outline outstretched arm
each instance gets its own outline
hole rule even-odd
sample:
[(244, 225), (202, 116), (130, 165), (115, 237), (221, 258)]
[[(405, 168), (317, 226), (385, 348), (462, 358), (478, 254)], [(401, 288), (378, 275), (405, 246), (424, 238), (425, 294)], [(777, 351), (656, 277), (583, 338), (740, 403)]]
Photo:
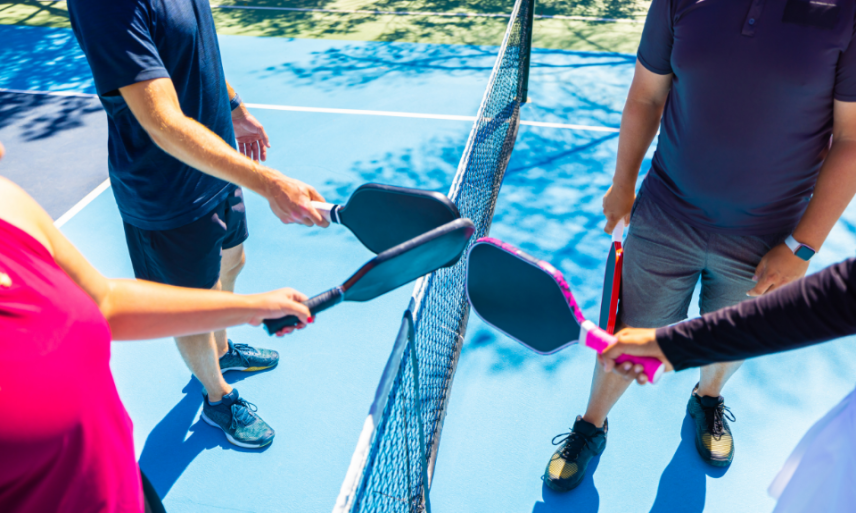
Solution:
[[(58, 264), (95, 302), (109, 323), (114, 340), (137, 340), (202, 333), (246, 323), (258, 325), (263, 319), (294, 315), (298, 316), (302, 324), (307, 321), (309, 310), (299, 302), (306, 300), (306, 296), (290, 289), (283, 289), (263, 294), (239, 295), (226, 292), (176, 287), (139, 280), (107, 279), (95, 269), (54, 225), (52, 219), (34, 200), (15, 184), (0, 177), (0, 217), (31, 235), (45, 246)], [(279, 334), (291, 333), (292, 329), (284, 329)]]
[(244, 157), (218, 136), (197, 121), (184, 115), (181, 109), (173, 83), (169, 78), (160, 78), (135, 83), (118, 89), (136, 118), (155, 143), (167, 153), (188, 165), (205, 173), (242, 186), (258, 193), (267, 199), (275, 215), (285, 223), (299, 223), (308, 226), (316, 225), (325, 226), (329, 224), (311, 205), (311, 201), (324, 201), (323, 197), (313, 188), (302, 182), (289, 178), (274, 170)]
[[(856, 333), (856, 259), (848, 259), (763, 296), (687, 321), (660, 329), (625, 329), (617, 335), (618, 341), (604, 353), (602, 361), (609, 371), (615, 367), (614, 359), (622, 354), (658, 357), (676, 370), (726, 361), (734, 361), (799, 348)], [(619, 372), (637, 380), (636, 370), (620, 368)]]

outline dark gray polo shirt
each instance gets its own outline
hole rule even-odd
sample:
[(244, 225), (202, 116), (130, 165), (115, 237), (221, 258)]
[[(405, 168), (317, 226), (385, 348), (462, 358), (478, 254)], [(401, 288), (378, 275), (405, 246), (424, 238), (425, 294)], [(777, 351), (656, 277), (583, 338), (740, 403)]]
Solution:
[(673, 74), (672, 85), (663, 116), (655, 156), (642, 188), (668, 213), (701, 229), (729, 234), (758, 235), (785, 232), (794, 229), (808, 204), (820, 168), (829, 147), (833, 121), (833, 100), (856, 101), (856, 44), (852, 44), (856, 0), (652, 0), (638, 53), (640, 63), (655, 74)]

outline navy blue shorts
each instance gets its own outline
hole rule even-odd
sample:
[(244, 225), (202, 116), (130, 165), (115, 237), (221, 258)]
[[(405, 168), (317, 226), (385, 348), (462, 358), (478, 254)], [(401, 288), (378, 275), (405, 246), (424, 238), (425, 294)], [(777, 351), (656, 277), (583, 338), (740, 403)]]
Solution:
[(227, 199), (201, 218), (186, 225), (171, 230), (143, 230), (124, 222), (126, 239), (136, 278), (177, 286), (208, 289), (214, 287), (219, 279), (222, 250), (233, 248), (248, 239), (248, 230), (242, 191), (238, 187)]

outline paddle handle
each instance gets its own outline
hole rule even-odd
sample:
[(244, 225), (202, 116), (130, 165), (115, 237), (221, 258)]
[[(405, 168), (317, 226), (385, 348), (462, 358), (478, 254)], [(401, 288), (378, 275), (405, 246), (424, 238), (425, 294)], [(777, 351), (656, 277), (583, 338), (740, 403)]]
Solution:
[(614, 228), (612, 234), (612, 238), (613, 242), (622, 242), (623, 238), (623, 234), (625, 227), (623, 218), (619, 219)]
[(311, 201), (311, 206), (317, 210), (327, 222), (339, 223), (338, 211), (339, 205), (315, 201)]
[[(598, 327), (592, 322), (587, 320), (582, 323), (581, 328), (580, 340), (588, 347), (593, 349), (600, 353), (606, 350), (609, 346), (617, 341), (615, 337)], [(664, 371), (664, 364), (658, 359), (650, 357), (643, 357), (626, 355), (622, 355), (615, 359), (617, 364), (621, 364), (625, 362), (642, 365), (644, 372), (651, 384), (656, 383), (659, 379)]]
[[(344, 290), (340, 287), (336, 287), (321, 294), (315, 296), (302, 303), (309, 309), (312, 316), (337, 304), (343, 300), (344, 296)], [(270, 336), (286, 327), (295, 326), (299, 324), (299, 318), (293, 315), (290, 315), (275, 319), (267, 319), (263, 321), (266, 330)]]

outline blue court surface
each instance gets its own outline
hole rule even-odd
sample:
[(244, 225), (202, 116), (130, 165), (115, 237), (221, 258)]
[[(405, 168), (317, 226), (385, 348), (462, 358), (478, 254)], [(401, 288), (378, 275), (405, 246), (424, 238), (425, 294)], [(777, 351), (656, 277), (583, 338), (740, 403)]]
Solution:
[[(856, 371), (852, 338), (747, 363), (725, 388), (727, 403), (735, 413), (736, 460), (727, 470), (708, 467), (698, 459), (684, 411), (698, 373), (689, 371), (670, 376), (655, 387), (632, 387), (610, 416), (609, 448), (596, 463), (597, 473), (564, 496), (547, 490), (539, 479), (553, 450), (552, 436), (566, 431), (587, 400), (594, 355), (577, 346), (545, 358), (493, 333), (472, 316), (452, 391), (430, 495), (433, 512), (763, 512), (774, 506), (765, 489), (803, 433), (852, 388)], [(254, 375), (227, 374), (227, 378), (278, 432), (274, 444), (261, 452), (238, 449), (200, 419), (201, 387), (186, 368), (171, 340), (114, 344), (112, 366), (119, 391), (135, 424), (135, 441), (141, 464), (171, 512), (230, 511), (329, 512), (335, 501), (412, 289), (409, 285), (369, 303), (349, 303), (323, 313), (305, 331), (277, 340), (250, 326), (229, 330), (233, 341), (277, 349), (283, 357), (278, 368)], [(499, 48), (491, 47), (220, 36), (227, 77), (272, 137), (268, 165), (316, 186), (329, 201), (344, 200), (360, 183), (372, 181), (447, 192)], [(523, 123), (501, 192), (491, 233), (557, 266), (564, 272), (588, 317), (596, 314), (609, 236), (602, 232), (601, 197), (612, 181), (621, 111), (633, 70), (633, 55), (534, 49), (528, 103), (522, 110)], [(0, 139), (8, 149), (0, 173), (19, 182), (57, 219), (106, 179), (106, 120), (96, 100), (89, 71), (69, 29), (0, 26)], [(281, 225), (260, 196), (246, 193), (251, 236), (246, 245), (248, 262), (236, 290), (247, 294), (287, 285), (312, 295), (341, 282), (371, 256), (346, 230), (335, 226), (325, 230)], [(132, 277), (120, 216), (109, 187), (63, 224), (62, 230), (103, 274), (113, 277)], [(852, 255), (856, 240), (856, 207), (851, 206), (812, 265), (812, 272)]]

